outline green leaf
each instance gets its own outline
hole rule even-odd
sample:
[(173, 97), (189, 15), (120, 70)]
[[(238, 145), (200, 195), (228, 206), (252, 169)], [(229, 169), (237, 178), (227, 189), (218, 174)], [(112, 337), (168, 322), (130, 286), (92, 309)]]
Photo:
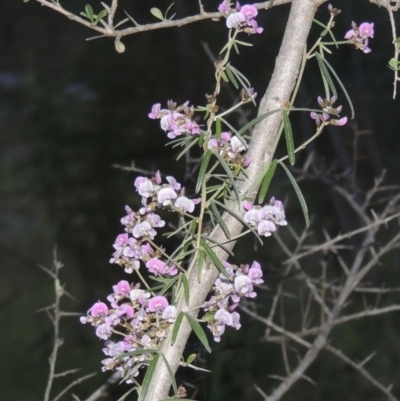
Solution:
[(222, 167), (223, 167), (229, 178), (229, 184), (233, 186), (232, 187), (235, 193), (235, 195), (237, 199), (238, 204), (240, 207), (240, 197), (238, 188), (234, 177), (230, 168), (224, 159), (218, 152), (214, 152), (214, 154), (218, 159)]
[(221, 117), (219, 117), (224, 124), (233, 132), (235, 133), (235, 134), (242, 143), (243, 145), (247, 146), (247, 142), (246, 141), (242, 136), (228, 121)]
[(244, 126), (238, 131), (239, 135), (241, 135), (249, 129), (255, 125), (259, 122), (273, 114), (279, 111), (280, 111), (280, 109), (277, 109), (270, 111), (259, 116), (255, 118), (248, 123)]
[(138, 399), (138, 401), (142, 401), (144, 400), (148, 390), (151, 380), (153, 374), (159, 358), (159, 354), (157, 353), (152, 360), (149, 366), (148, 367), (142, 383), (142, 385)]
[(208, 258), (213, 264), (226, 278), (230, 279), (230, 277), (226, 271), (226, 270), (222, 263), (212, 249), (206, 242), (205, 240), (201, 238), (200, 240), (200, 244), (204, 250)]
[(287, 149), (290, 164), (294, 166), (295, 160), (294, 144), (292, 127), (291, 125), (287, 110), (283, 110), (283, 124), (284, 130)]
[(336, 73), (333, 68), (324, 57), (323, 61), (337, 81), (339, 85), (343, 91), (348, 102), (351, 110), (351, 117), (353, 120), (354, 116), (354, 108), (351, 100), (349, 95), (339, 77)]
[(190, 314), (186, 313), (184, 313), (184, 314), (190, 325), (193, 331), (204, 346), (209, 353), (211, 353), (211, 349), (209, 345), (207, 337), (204, 331), (200, 325), (195, 318), (193, 318)]
[(331, 90), (333, 95), (337, 98), (337, 93), (336, 88), (327, 68), (324, 62), (325, 60), (317, 51), (315, 54), (321, 73), (323, 79), (327, 98), (330, 98), (329, 91), (326, 87), (327, 84)]
[(94, 20), (94, 14), (92, 6), (89, 4), (88, 3), (85, 7), (85, 10), (86, 14), (91, 21), (92, 23)]
[(264, 202), (267, 193), (271, 182), (275, 172), (277, 164), (277, 160), (273, 160), (270, 164), (270, 165), (264, 177), (260, 190), (258, 198), (258, 203), (261, 204)]
[(398, 60), (395, 58), (391, 58), (388, 63), (390, 68), (396, 71), (398, 70), (399, 64)]
[(174, 373), (173, 373), (168, 361), (164, 355), (163, 353), (160, 353), (166, 366), (171, 379), (171, 381), (173, 388), (175, 394), (177, 394), (178, 390)]
[(162, 295), (166, 293), (171, 286), (176, 282), (179, 276), (177, 275), (172, 278), (167, 280), (165, 284), (158, 295)]
[(184, 296), (186, 305), (189, 305), (189, 284), (187, 278), (185, 274), (181, 274), (182, 281), (184, 292)]
[(217, 117), (215, 121), (216, 129), (215, 127), (216, 131), (216, 139), (220, 141), (221, 139), (222, 127), (221, 120), (218, 118)]
[(151, 14), (162, 21), (164, 21), (164, 18), (162, 13), (161, 10), (155, 7), (154, 7), (150, 9)]
[(171, 346), (174, 344), (181, 325), (184, 314), (181, 311), (178, 315), (174, 324), (171, 339)]
[(216, 245), (218, 247), (222, 249), (228, 254), (232, 256), (234, 256), (234, 253), (225, 246), (217, 241), (217, 240), (211, 237), (207, 236), (203, 234), (201, 237), (205, 240), (209, 241)]
[(214, 153), (210, 150), (208, 150), (205, 154), (202, 161), (200, 168), (196, 186), (195, 191), (197, 193), (201, 192), (200, 191), (206, 175), (207, 169), (211, 156)]
[(157, 354), (159, 350), (155, 349), (149, 348), (147, 349), (140, 349), (133, 351), (128, 352), (117, 356), (116, 359), (124, 358), (125, 357), (130, 356), (134, 356), (146, 354)]
[(105, 17), (107, 14), (107, 10), (104, 9), (100, 11), (96, 18), (96, 22), (97, 22), (101, 19)]
[(222, 79), (226, 82), (228, 83), (229, 81), (229, 79), (227, 75), (223, 70), (221, 73), (221, 75)]
[(29, 2), (29, 0), (23, 0), (24, 4), (25, 3)]
[(400, 44), (400, 37), (399, 37), (393, 42), (399, 44)]
[[(165, 13), (165, 18), (172, 7), (175, 3), (174, 2), (172, 3), (171, 4), (167, 9)], [(172, 15), (171, 20), (173, 17)]]
[(210, 205), (214, 216), (218, 222), (225, 234), (228, 239), (232, 238), (231, 237), (229, 230), (224, 221), (220, 213), (219, 212), (217, 207), (213, 201), (211, 201)]
[(235, 43), (246, 46), (252, 46), (254, 45), (250, 43), (237, 40), (235, 40)]
[(197, 265), (198, 266), (197, 271), (197, 278), (199, 283), (201, 282), (200, 277), (201, 279), (201, 274), (203, 265), (205, 261), (205, 253), (200, 251), (199, 254)]
[(189, 144), (185, 147), (177, 157), (177, 161), (178, 160), (192, 147), (198, 143), (198, 138), (195, 137), (195, 138), (191, 140)]
[(292, 185), (299, 200), (304, 216), (307, 228), (309, 226), (310, 222), (309, 218), (307, 205), (300, 189), (296, 181), (293, 176), (283, 162), (279, 161), (278, 161), (285, 171)]
[(228, 63), (225, 67), (225, 70), (227, 75), (229, 79), (232, 83), (236, 89), (239, 89), (239, 86), (237, 81), (235, 77), (230, 68), (230, 66)]
[(190, 354), (187, 359), (186, 361), (186, 365), (187, 363), (188, 365), (192, 363), (196, 357), (198, 355), (194, 354)]

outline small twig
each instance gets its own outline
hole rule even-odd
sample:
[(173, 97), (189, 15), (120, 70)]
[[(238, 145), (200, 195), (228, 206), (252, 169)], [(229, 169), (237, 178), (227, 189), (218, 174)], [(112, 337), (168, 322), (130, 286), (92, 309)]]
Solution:
[(66, 393), (72, 388), (77, 385), (86, 380), (96, 375), (96, 371), (92, 373), (77, 379), (71, 383), (56, 396), (53, 400), (53, 401), (57, 401)]
[(115, 371), (107, 380), (104, 384), (99, 387), (98, 389), (87, 398), (86, 397), (85, 401), (95, 401), (105, 396), (107, 393), (108, 388), (114, 384), (119, 380), (121, 379), (121, 372), (117, 371)]
[(338, 350), (330, 345), (326, 345), (325, 349), (332, 353), (355, 369), (366, 378), (375, 386), (381, 390), (391, 401), (399, 401), (390, 391), (390, 387), (388, 388), (385, 387), (379, 382), (367, 371), (361, 366), (353, 361), (339, 350)]

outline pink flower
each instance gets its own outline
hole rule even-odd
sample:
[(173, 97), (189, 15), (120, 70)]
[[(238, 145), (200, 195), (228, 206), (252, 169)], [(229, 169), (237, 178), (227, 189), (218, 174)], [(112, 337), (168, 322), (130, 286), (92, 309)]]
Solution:
[(158, 197), (158, 202), (164, 206), (167, 206), (171, 204), (173, 200), (177, 198), (177, 195), (175, 191), (171, 188), (162, 188), (158, 193), (157, 199)]
[(240, 12), (245, 18), (247, 21), (251, 20), (257, 16), (258, 12), (256, 8), (254, 6), (250, 5), (245, 5), (241, 7)]
[(246, 21), (246, 20), (245, 16), (241, 13), (240, 12), (236, 12), (229, 15), (227, 19), (226, 24), (229, 29), (236, 28), (240, 28), (241, 24)]
[(108, 313), (108, 308), (106, 304), (102, 302), (96, 302), (92, 307), (90, 311), (91, 315), (94, 317), (106, 316)]
[(352, 29), (348, 31), (345, 35), (345, 39), (349, 40), (357, 48), (361, 50), (365, 53), (370, 53), (371, 49), (368, 46), (369, 38), (374, 38), (374, 23), (370, 23), (366, 22), (361, 24), (358, 28), (354, 22), (352, 22)]
[(154, 119), (158, 119), (161, 111), (161, 104), (159, 103), (152, 105), (152, 109), (151, 111), (148, 115), (149, 118)]
[(192, 213), (194, 209), (195, 205), (193, 201), (185, 197), (179, 197), (176, 201), (174, 206), (186, 212)]
[(229, 0), (225, 0), (218, 6), (218, 10), (223, 13), (228, 13), (230, 8)]
[(244, 201), (243, 202), (243, 206), (245, 210), (249, 211), (253, 209), (253, 205), (249, 202), (246, 200)]
[(341, 126), (345, 125), (347, 123), (348, 119), (347, 117), (344, 117), (338, 120), (331, 120), (330, 123), (334, 125)]
[(131, 290), (128, 281), (122, 280), (121, 281), (116, 284), (118, 285), (113, 286), (114, 294), (119, 295), (125, 296), (129, 296), (129, 294)]
[(149, 272), (157, 276), (159, 274), (163, 274), (165, 266), (165, 263), (159, 259), (157, 258), (152, 258), (146, 262), (146, 267), (148, 268)]
[(148, 310), (151, 312), (162, 311), (169, 305), (167, 300), (165, 297), (161, 296), (156, 296), (152, 298), (151, 298), (148, 303)]

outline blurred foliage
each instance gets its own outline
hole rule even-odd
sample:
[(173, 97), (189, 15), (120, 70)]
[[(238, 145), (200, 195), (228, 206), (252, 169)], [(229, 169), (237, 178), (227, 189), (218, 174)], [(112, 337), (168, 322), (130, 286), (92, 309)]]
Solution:
[[(121, 230), (119, 222), (125, 203), (135, 207), (140, 202), (132, 186), (134, 175), (112, 167), (113, 164), (130, 165), (133, 160), (139, 168), (164, 171), (182, 181), (183, 163), (172, 161), (170, 148), (165, 149), (166, 139), (157, 124), (146, 118), (152, 104), (173, 99), (179, 102), (204, 103), (204, 95), (212, 90), (213, 64), (204, 51), (205, 43), (215, 56), (223, 44), (227, 33), (224, 23), (208, 21), (167, 31), (158, 30), (125, 38), (126, 52), (118, 55), (110, 38), (84, 41), (94, 33), (33, 2), (2, 0), (0, 19), (0, 94), (0, 263), (1, 391), (2, 399), (40, 400), (45, 389), (52, 338), (52, 326), (46, 315), (34, 313), (53, 301), (53, 283), (35, 265), (51, 265), (53, 247), (57, 244), (60, 258), (64, 263), (63, 280), (76, 299), (66, 301), (65, 310), (84, 312), (94, 301), (106, 297), (113, 284), (123, 276), (122, 271), (108, 263), (114, 238)], [(354, 167), (354, 130), (366, 131), (357, 144), (357, 181), (366, 189), (383, 168), (388, 169), (388, 182), (399, 184), (399, 101), (391, 100), (392, 74), (386, 64), (392, 56), (391, 38), (386, 12), (366, 2), (338, 0), (333, 5), (344, 10), (337, 20), (337, 38), (355, 22), (375, 22), (376, 37), (371, 41), (372, 54), (366, 55), (350, 47), (342, 47), (329, 59), (351, 94), (357, 118), (341, 130), (332, 128), (310, 147), (320, 165), (336, 161), (338, 172)], [(201, 401), (258, 400), (253, 383), (270, 390), (276, 383), (266, 376), (282, 371), (278, 346), (259, 343), (264, 327), (243, 317), (243, 328), (238, 333), (229, 331), (216, 352), (207, 358), (195, 342), (192, 349), (212, 374), (183, 372), (182, 381), (192, 383)], [(338, 327), (334, 332), (342, 349), (359, 361), (375, 350), (378, 354), (369, 368), (385, 383), (395, 382), (400, 374), (399, 323), (394, 314)], [(330, 355), (324, 354), (308, 372), (318, 386), (303, 381), (295, 386), (284, 399), (300, 401), (308, 399), (373, 401), (381, 398), (363, 378)], [(260, 14), (259, 22), (266, 30), (252, 40), (254, 48), (245, 48), (232, 62), (248, 76), (261, 97), (271, 75), (290, 6), (281, 6)], [(59, 371), (80, 367), (82, 375), (100, 369), (101, 345), (90, 328), (81, 326), (76, 318), (65, 318), (61, 332), (65, 343), (60, 353)], [(302, 185), (317, 232), (322, 228), (333, 234), (352, 227), (334, 194), (321, 183), (310, 181)], [(274, 250), (273, 239), (268, 239), (265, 249), (256, 249), (251, 239), (247, 239), (247, 246), (237, 248), (238, 261), (249, 260), (249, 249), (271, 269), (266, 278), (273, 280), (281, 258)], [(296, 106), (314, 107), (323, 87), (314, 61), (310, 61)], [(277, 174), (271, 188), (277, 196), (288, 201), (288, 221), (300, 230), (304, 222), (295, 197), (283, 174)], [(164, 8), (165, 1), (122, 1), (120, 6), (141, 22), (154, 21), (149, 11), (151, 7)], [(312, 121), (304, 114), (293, 118), (295, 141), (300, 144), (313, 130)], [(398, 274), (398, 259), (394, 257), (375, 273), (389, 282)], [(100, 374), (74, 390), (82, 399), (104, 381), (106, 374)], [(180, 17), (196, 11), (197, 2), (178, 0), (174, 8)], [(78, 13), (84, 9), (86, 1), (74, 0), (62, 5)], [(206, 10), (215, 9), (218, 3), (210, 0), (205, 3)], [(316, 17), (323, 20), (327, 14), (323, 6)], [(69, 382), (68, 376), (57, 384), (59, 389)], [(257, 302), (269, 302), (267, 292)], [(249, 119), (256, 111), (247, 106)], [(228, 105), (233, 99), (221, 97)], [(184, 183), (191, 192), (193, 183)]]

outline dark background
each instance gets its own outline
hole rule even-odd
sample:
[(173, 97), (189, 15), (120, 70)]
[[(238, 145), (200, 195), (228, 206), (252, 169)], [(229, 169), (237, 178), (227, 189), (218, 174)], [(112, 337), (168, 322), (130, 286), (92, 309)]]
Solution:
[[(63, 264), (62, 279), (75, 300), (64, 299), (64, 310), (84, 312), (98, 299), (104, 299), (116, 282), (126, 277), (118, 267), (109, 264), (113, 241), (121, 229), (119, 222), (126, 203), (134, 207), (140, 203), (132, 185), (134, 174), (114, 168), (113, 164), (130, 165), (133, 160), (138, 168), (164, 171), (182, 181), (183, 163), (174, 161), (170, 148), (165, 149), (166, 137), (155, 122), (147, 118), (151, 104), (171, 99), (196, 105), (204, 104), (204, 94), (213, 91), (213, 65), (203, 49), (205, 43), (215, 55), (225, 43), (227, 32), (224, 22), (207, 21), (180, 28), (153, 31), (123, 38), (127, 52), (118, 55), (111, 39), (84, 40), (97, 34), (32, 1), (24, 5), (21, 0), (0, 0), (0, 282), (0, 398), (6, 400), (39, 400), (43, 398), (52, 343), (52, 327), (47, 315), (34, 312), (53, 303), (53, 283), (36, 265), (51, 266), (54, 246)], [(332, 3), (344, 11), (337, 19), (336, 35), (340, 41), (352, 22), (375, 22), (375, 38), (371, 40), (372, 53), (364, 54), (349, 46), (343, 46), (329, 58), (345, 85), (354, 103), (357, 117), (343, 129), (330, 129), (310, 147), (319, 163), (336, 162), (339, 171), (353, 168), (352, 147), (355, 130), (368, 130), (368, 134), (358, 138), (357, 183), (366, 189), (383, 169), (387, 169), (387, 183), (399, 184), (399, 100), (392, 100), (393, 73), (386, 66), (393, 53), (387, 12), (365, 1), (343, 0)], [(195, 383), (200, 401), (250, 400), (257, 399), (251, 384), (273, 386), (277, 384), (266, 376), (280, 369), (277, 346), (257, 344), (264, 327), (249, 321), (239, 333), (229, 331), (221, 345), (205, 364), (213, 374), (186, 373), (183, 379)], [(372, 370), (387, 385), (400, 376), (400, 355), (398, 314), (373, 319), (364, 327), (355, 322), (342, 336), (342, 346), (360, 360), (374, 350), (378, 351)], [(383, 400), (365, 380), (339, 361), (324, 356), (307, 372), (318, 384), (317, 388), (304, 381), (287, 394), (287, 400)], [(250, 38), (254, 48), (245, 48), (232, 61), (251, 81), (260, 97), (265, 90), (272, 71), (290, 6), (280, 6), (260, 13), (258, 20), (265, 33)], [(61, 334), (65, 344), (60, 353), (58, 371), (80, 367), (82, 375), (99, 369), (102, 356), (100, 343), (89, 326), (82, 326), (75, 317), (62, 321)], [(342, 216), (331, 194), (315, 184), (307, 184), (304, 192), (318, 232), (322, 227), (334, 234), (353, 225)], [(310, 62), (295, 105), (302, 107), (316, 107), (316, 96), (324, 94), (316, 62)], [(167, 7), (165, 1), (120, 1), (120, 10), (125, 9), (141, 23), (155, 20), (148, 11), (152, 6)], [(301, 228), (301, 212), (288, 185), (278, 175), (273, 187), (276, 194), (290, 202), (287, 219)], [(298, 143), (312, 134), (314, 126), (308, 115), (294, 119), (295, 139)], [(96, 377), (73, 390), (83, 399), (105, 380), (107, 374), (99, 373)], [(196, 12), (197, 1), (178, 0), (174, 6), (178, 18)], [(83, 11), (86, 1), (63, 1), (63, 6), (72, 11)], [(397, 261), (394, 257), (388, 267), (389, 279), (396, 279), (399, 273)], [(216, 10), (218, 1), (203, 2), (207, 11)], [(326, 3), (316, 17), (327, 22)], [(250, 120), (257, 113), (249, 104), (245, 109)], [(270, 248), (263, 257), (280, 261)], [(343, 94), (338, 103), (344, 105), (344, 114), (350, 115)], [(192, 341), (193, 351), (205, 357), (197, 343)], [(320, 29), (315, 26), (311, 36), (316, 37)], [(60, 379), (59, 390), (69, 381)], [(116, 393), (106, 399), (117, 399)], [(125, 18), (122, 10), (117, 18)]]

